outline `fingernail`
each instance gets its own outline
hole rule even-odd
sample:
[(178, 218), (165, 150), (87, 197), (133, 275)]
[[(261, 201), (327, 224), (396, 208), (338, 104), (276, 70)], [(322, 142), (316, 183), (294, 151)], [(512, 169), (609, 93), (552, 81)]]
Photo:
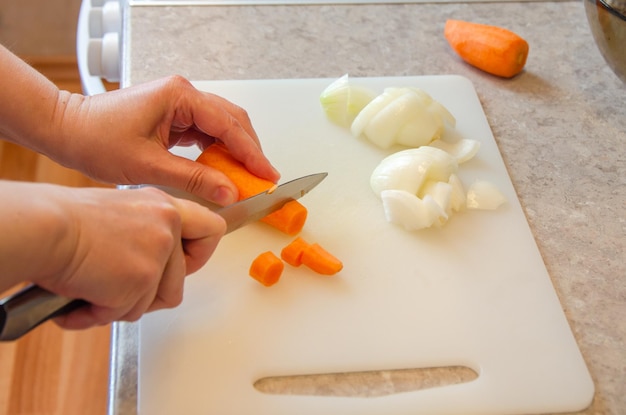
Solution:
[(235, 194), (231, 190), (231, 189), (225, 186), (220, 186), (213, 192), (213, 201), (223, 206), (231, 204), (235, 202), (236, 198)]

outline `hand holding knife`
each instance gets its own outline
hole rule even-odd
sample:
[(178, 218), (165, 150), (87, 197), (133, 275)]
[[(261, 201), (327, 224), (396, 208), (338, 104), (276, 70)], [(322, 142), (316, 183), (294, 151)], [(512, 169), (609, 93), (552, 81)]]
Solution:
[[(82, 300), (62, 297), (34, 285), (30, 285), (15, 294), (0, 300), (0, 341), (15, 340), (49, 319), (71, 311), (88, 303)], [(270, 191), (259, 194), (222, 208), (218, 208), (214, 205), (189, 193), (170, 188), (160, 188), (175, 197), (192, 200), (212, 209), (226, 220), (227, 226), (226, 234), (248, 224), (258, 220), (279, 209), (288, 201), (297, 199), (305, 195), (326, 177), (328, 173), (319, 173), (302, 177), (283, 184)]]

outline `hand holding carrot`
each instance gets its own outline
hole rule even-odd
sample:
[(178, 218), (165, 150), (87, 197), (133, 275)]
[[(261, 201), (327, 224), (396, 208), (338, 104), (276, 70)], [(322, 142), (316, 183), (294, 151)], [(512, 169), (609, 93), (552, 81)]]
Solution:
[(64, 165), (78, 170), (97, 180), (114, 184), (159, 184), (180, 188), (220, 204), (228, 204), (238, 199), (237, 188), (223, 173), (172, 154), (167, 150), (172, 146), (198, 144), (202, 149), (216, 141), (224, 144), (235, 158), (241, 162), (254, 174), (275, 183), (280, 176), (264, 155), (248, 115), (243, 109), (223, 98), (197, 90), (190, 82), (179, 76), (173, 76), (139, 85), (89, 97), (60, 90), (48, 80), (0, 45), (0, 88), (9, 105), (0, 105), (0, 136), (44, 154)]

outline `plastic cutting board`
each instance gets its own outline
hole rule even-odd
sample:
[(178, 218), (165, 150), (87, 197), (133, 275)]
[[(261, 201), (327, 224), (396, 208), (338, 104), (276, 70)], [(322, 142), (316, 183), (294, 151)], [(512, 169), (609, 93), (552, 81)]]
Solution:
[[(331, 278), (320, 276), (306, 269), (287, 266), (279, 284), (267, 289), (247, 276), (250, 260), (266, 249), (278, 253), (292, 239), (259, 222), (225, 236), (208, 265), (187, 279), (184, 303), (176, 309), (151, 313), (140, 321), (139, 406), (140, 415), (203, 414), (235, 415), (325, 414), (393, 415), (408, 414), (512, 414), (545, 413), (582, 410), (592, 401), (594, 387), (533, 238), (480, 103), (471, 82), (459, 76), (434, 76), (426, 77), (358, 78), (352, 81), (381, 92), (388, 86), (419, 86), (446, 106), (457, 119), (456, 134), (483, 142), (478, 155), (460, 168), (459, 175), (466, 186), (476, 179), (487, 179), (498, 186), (509, 201), (497, 211), (468, 211), (454, 215), (444, 228), (410, 233), (385, 221), (381, 203), (369, 188), (370, 173), (387, 153), (327, 121), (318, 101), (319, 95), (332, 79), (306, 79), (196, 82), (197, 87), (223, 96), (247, 109), (266, 152), (286, 180), (327, 170), (329, 177), (301, 200), (309, 210), (309, 218), (301, 237), (321, 244), (344, 261), (344, 271)], [(377, 397), (336, 397), (262, 394), (252, 384), (262, 377), (449, 366), (455, 365), (470, 367), (480, 375), (470, 382)], [(175, 149), (177, 154), (195, 159), (198, 150)]]

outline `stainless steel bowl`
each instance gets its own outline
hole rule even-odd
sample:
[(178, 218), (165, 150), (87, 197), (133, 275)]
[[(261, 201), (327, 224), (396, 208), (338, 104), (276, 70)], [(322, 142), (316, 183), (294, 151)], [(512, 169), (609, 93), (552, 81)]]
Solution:
[(584, 0), (585, 10), (594, 39), (601, 53), (608, 64), (611, 68), (622, 81), (626, 83), (626, 0)]

